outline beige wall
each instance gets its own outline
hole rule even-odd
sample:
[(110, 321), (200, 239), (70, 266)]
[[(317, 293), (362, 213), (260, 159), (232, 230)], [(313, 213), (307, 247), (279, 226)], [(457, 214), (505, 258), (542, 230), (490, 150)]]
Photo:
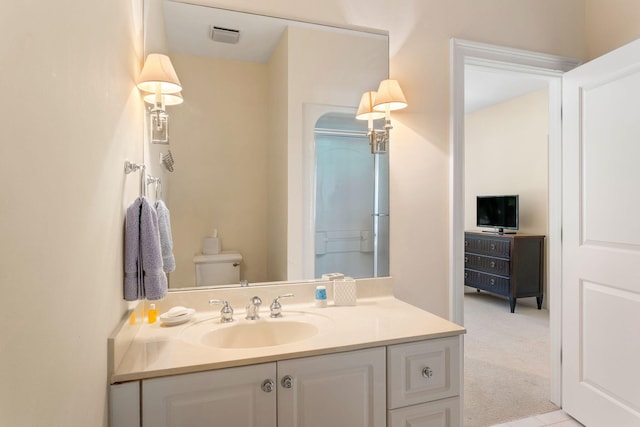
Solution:
[(139, 195), (139, 174), (124, 175), (124, 159), (142, 162), (143, 105), (134, 83), (142, 66), (142, 2), (89, 0), (82, 2), (5, 2), (0, 19), (0, 89), (6, 101), (0, 104), (2, 123), (0, 182), (0, 290), (2, 294), (0, 353), (0, 426), (106, 426), (107, 390), (107, 338), (128, 307), (122, 296), (123, 221), (125, 208)]
[[(195, 282), (193, 256), (201, 252), (203, 238), (217, 229), (222, 241), (222, 250), (239, 252), (244, 257), (239, 274), (250, 282), (267, 281), (267, 227), (265, 209), (267, 202), (267, 162), (268, 148), (266, 131), (268, 124), (267, 91), (267, 68), (265, 64), (172, 54), (172, 61), (183, 86), (184, 103), (170, 109), (171, 150), (175, 161), (174, 172), (166, 175), (168, 194), (166, 200), (170, 209), (177, 271), (171, 274), (171, 287), (193, 286)], [(166, 152), (167, 146), (157, 145), (153, 147)], [(151, 156), (156, 163), (158, 156)]]
[(640, 37), (640, 2), (636, 0), (586, 0), (586, 38), (588, 46), (588, 58), (593, 59)]
[[(134, 83), (142, 64), (141, 1), (89, 1), (7, 2), (0, 16), (0, 85), (5, 102), (0, 105), (4, 125), (0, 153), (2, 159), (0, 195), (0, 244), (3, 334), (0, 349), (0, 421), (2, 425), (31, 426), (107, 426), (106, 338), (128, 307), (122, 300), (122, 238), (124, 209), (138, 195), (137, 177), (122, 174), (124, 159), (142, 160), (142, 104)], [(312, 1), (276, 0), (261, 3), (250, 0), (219, 0), (208, 4), (340, 24), (362, 25), (389, 30), (391, 39), (391, 76), (400, 79), (411, 106), (396, 115), (392, 151), (392, 267), (399, 297), (440, 314), (448, 313), (448, 124), (449, 118), (448, 39), (456, 37), (582, 58), (587, 58), (586, 30), (591, 45), (611, 31), (638, 35), (637, 19), (630, 23), (625, 18), (639, 12), (635, 0), (615, 1), (621, 10), (614, 16), (603, 13), (611, 0), (587, 1), (590, 16), (603, 20), (602, 25), (585, 24), (585, 0), (445, 0), (399, 1), (340, 0)], [(623, 42), (613, 40), (588, 52), (612, 49)]]
[(476, 230), (476, 195), (496, 195), (519, 194), (520, 219), (518, 232), (548, 234), (548, 111), (549, 103), (548, 90), (544, 89), (478, 111), (465, 116), (465, 230)]

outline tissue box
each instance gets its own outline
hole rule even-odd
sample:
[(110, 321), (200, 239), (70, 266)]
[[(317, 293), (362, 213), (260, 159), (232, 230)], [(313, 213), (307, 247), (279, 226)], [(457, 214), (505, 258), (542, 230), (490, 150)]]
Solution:
[(327, 273), (322, 275), (322, 280), (327, 280), (331, 281), (339, 279), (344, 279), (344, 274), (335, 272), (337, 273)]
[(342, 279), (334, 280), (333, 284), (334, 290), (334, 304), (337, 306), (352, 306), (356, 305), (357, 298), (357, 294), (356, 281), (351, 278), (346, 278)]
[(216, 237), (207, 237), (203, 239), (203, 246), (202, 253), (206, 255), (211, 255), (220, 253), (221, 249), (221, 245), (220, 238)]

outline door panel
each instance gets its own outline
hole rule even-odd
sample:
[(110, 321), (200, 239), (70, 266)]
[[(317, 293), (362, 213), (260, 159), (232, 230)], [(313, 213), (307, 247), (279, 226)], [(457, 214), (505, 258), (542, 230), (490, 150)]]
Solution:
[(636, 165), (640, 156), (640, 42), (639, 40), (567, 73), (563, 80), (563, 406), (570, 415), (589, 426), (640, 426), (640, 372), (634, 366), (640, 358), (640, 273), (640, 193), (637, 188), (640, 181), (640, 170)]

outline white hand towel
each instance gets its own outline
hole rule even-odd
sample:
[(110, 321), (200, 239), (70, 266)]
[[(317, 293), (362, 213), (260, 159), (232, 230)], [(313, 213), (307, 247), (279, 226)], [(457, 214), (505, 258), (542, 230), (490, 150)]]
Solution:
[(165, 273), (169, 273), (175, 271), (175, 260), (173, 252), (172, 253), (173, 248), (171, 227), (170, 218), (170, 213), (166, 205), (162, 200), (158, 200), (155, 205), (156, 211), (157, 213), (161, 248), (163, 263), (163, 269)]

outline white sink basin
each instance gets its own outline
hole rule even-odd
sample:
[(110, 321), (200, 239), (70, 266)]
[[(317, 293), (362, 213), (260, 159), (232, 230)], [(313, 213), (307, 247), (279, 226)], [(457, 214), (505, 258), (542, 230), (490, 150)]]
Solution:
[(234, 349), (268, 347), (295, 343), (312, 337), (319, 334), (321, 327), (329, 320), (323, 316), (304, 313), (289, 313), (280, 318), (272, 318), (266, 317), (256, 320), (237, 319), (233, 322), (225, 324), (218, 323), (219, 319), (202, 321), (186, 327), (181, 336), (184, 339), (198, 344), (212, 347)]

